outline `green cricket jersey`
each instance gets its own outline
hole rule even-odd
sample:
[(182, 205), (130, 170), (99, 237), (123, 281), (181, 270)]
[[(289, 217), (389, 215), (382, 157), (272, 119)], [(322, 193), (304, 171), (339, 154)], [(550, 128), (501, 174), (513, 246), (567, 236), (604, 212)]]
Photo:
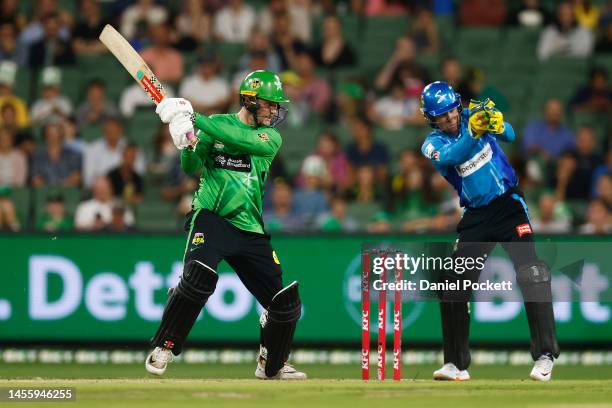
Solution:
[(183, 149), (181, 155), (181, 167), (187, 174), (202, 169), (199, 189), (194, 196), (193, 205), (195, 209), (207, 209), (221, 216), (241, 230), (264, 234), (262, 215), (262, 202), (264, 191), (264, 184), (272, 161), (281, 146), (282, 140), (277, 129), (266, 127), (255, 128), (241, 122), (235, 114), (222, 114), (207, 116), (195, 113), (196, 136), (199, 140), (195, 150)]

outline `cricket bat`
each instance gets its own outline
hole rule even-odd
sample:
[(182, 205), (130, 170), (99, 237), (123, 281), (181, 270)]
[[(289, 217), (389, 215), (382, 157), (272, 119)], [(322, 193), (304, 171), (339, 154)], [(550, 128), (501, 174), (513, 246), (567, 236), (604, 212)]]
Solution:
[[(165, 96), (165, 92), (161, 83), (156, 77), (152, 71), (142, 58), (122, 35), (114, 28), (110, 24), (106, 24), (99, 37), (100, 41), (104, 44), (129, 73), (156, 105), (160, 103)], [(187, 134), (187, 139), (191, 141), (195, 138), (194, 134), (191, 132)]]

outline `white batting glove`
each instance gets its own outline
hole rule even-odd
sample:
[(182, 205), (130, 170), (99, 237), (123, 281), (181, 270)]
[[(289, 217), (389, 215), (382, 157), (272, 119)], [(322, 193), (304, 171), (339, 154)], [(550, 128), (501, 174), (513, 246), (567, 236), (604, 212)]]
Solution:
[(169, 124), (169, 130), (175, 145), (179, 150), (189, 146), (193, 146), (195, 144), (190, 140), (188, 138), (188, 134), (193, 136), (195, 134), (193, 124), (190, 115), (185, 113), (183, 114), (175, 115), (172, 119)]
[(193, 114), (193, 108), (190, 102), (183, 98), (164, 98), (157, 106), (155, 111), (159, 116), (163, 123), (170, 123), (173, 118), (180, 113), (184, 113)]

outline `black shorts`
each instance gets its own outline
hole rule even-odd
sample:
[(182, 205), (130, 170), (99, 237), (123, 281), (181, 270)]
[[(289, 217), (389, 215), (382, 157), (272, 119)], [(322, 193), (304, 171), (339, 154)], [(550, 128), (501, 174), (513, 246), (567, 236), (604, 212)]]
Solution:
[(208, 210), (201, 209), (190, 212), (187, 216), (185, 226), (188, 235), (184, 258), (184, 264), (192, 260), (197, 260), (216, 272), (219, 262), (224, 259), (234, 270), (245, 286), (255, 297), (262, 306), (267, 308), (273, 296), (283, 288), (282, 281), (282, 270), (278, 259), (270, 243), (269, 235), (244, 231), (236, 227), (220, 216)]
[[(453, 254), (454, 257), (469, 258), (475, 259), (481, 257), (487, 258), (498, 242), (501, 244), (510, 257), (516, 272), (521, 266), (532, 264), (538, 260), (535, 248), (534, 240), (527, 207), (521, 193), (516, 190), (510, 190), (492, 201), (486, 206), (466, 209), (462, 218), (457, 227), (458, 237)], [(478, 283), (481, 270), (475, 267), (467, 270), (459, 276), (451, 270), (442, 274), (442, 280), (470, 280)], [(445, 299), (456, 294), (444, 293)], [(467, 295), (459, 293), (460, 298), (465, 300)]]

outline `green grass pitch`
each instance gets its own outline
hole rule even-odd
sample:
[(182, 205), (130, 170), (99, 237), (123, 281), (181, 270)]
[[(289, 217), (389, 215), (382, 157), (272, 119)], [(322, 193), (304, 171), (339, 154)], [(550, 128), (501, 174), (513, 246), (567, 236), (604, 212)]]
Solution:
[[(3, 364), (0, 368), (0, 387), (76, 387), (77, 402), (51, 403), (55, 407), (112, 407), (147, 408), (176, 406), (185, 407), (267, 407), (275, 406), (298, 407), (411, 407), (429, 406), (478, 407), (612, 407), (612, 366), (556, 366), (551, 383), (538, 383), (527, 379), (531, 366), (475, 366), (470, 370), (473, 380), (463, 383), (433, 382), (430, 375), (436, 367), (432, 365), (404, 366), (402, 381), (364, 382), (359, 379), (361, 367), (352, 365), (299, 365), (311, 378), (304, 382), (288, 382), (260, 381), (253, 378), (254, 364), (217, 365), (207, 364), (177, 364), (170, 366), (164, 378), (149, 377), (141, 364), (120, 365), (34, 364)], [(41, 406), (33, 403), (19, 403), (18, 407)], [(6, 401), (0, 401), (0, 406), (8, 406)]]

